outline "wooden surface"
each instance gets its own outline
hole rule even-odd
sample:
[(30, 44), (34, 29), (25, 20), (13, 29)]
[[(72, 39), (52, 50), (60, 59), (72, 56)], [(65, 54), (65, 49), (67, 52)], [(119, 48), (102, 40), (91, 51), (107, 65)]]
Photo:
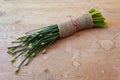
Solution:
[[(120, 80), (120, 0), (0, 0), (0, 55), (0, 80)], [(109, 28), (103, 29), (94, 29), (86, 30), (79, 32), (72, 36), (56, 41), (49, 49), (45, 55), (40, 55), (38, 56), (27, 66), (22, 67), (20, 72), (21, 73), (17, 74), (14, 73), (15, 65), (17, 65), (17, 63), (13, 64), (10, 63), (10, 59), (13, 57), (5, 52), (7, 51), (6, 47), (11, 45), (10, 41), (12, 41), (13, 40), (27, 31), (38, 28), (48, 25), (61, 22), (68, 20), (69, 20), (68, 16), (70, 15), (74, 18), (79, 16), (81, 15), (91, 7), (93, 7), (101, 10), (106, 18), (106, 20), (109, 26)]]

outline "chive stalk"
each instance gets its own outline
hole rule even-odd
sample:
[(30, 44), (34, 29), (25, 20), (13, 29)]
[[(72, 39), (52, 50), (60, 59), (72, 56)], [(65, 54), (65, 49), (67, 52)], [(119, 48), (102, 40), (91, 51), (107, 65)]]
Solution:
[[(51, 44), (53, 44), (56, 40), (60, 38), (59, 33), (59, 29), (57, 24), (53, 25), (52, 25), (42, 28), (41, 28), (27, 32), (26, 35), (18, 38), (17, 39), (16, 41), (13, 41), (13, 43), (20, 43), (20, 45), (11, 47), (8, 47), (8, 53), (11, 54), (19, 53), (16, 57), (12, 58), (11, 62), (15, 62), (16, 59), (20, 57), (18, 56), (24, 55), (25, 57), (25, 58), (19, 65), (16, 69), (16, 72), (18, 72), (20, 68), (23, 64), (26, 65), (39, 53), (43, 54), (46, 53), (47, 49), (48, 48), (49, 48)], [(106, 28), (107, 26), (106, 22), (105, 24), (105, 19), (100, 11), (92, 8), (92, 10), (91, 8), (88, 12), (91, 14), (93, 22), (93, 28), (101, 27), (102, 28)], [(18, 49), (20, 50), (17, 50)]]

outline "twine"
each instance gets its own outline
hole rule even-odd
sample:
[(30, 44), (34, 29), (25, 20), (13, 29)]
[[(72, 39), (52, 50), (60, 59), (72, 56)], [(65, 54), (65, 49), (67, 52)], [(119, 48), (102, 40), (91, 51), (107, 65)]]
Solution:
[(93, 26), (93, 22), (91, 14), (87, 12), (88, 13), (83, 14), (82, 16), (77, 18), (77, 19), (74, 20), (72, 19), (66, 22), (58, 24), (59, 32), (60, 39), (61, 38), (66, 37), (71, 35), (78, 31), (89, 28), (92, 28)]
[(75, 32), (77, 32), (79, 27), (79, 26), (76, 20), (72, 19), (70, 15), (70, 18), (75, 28)]

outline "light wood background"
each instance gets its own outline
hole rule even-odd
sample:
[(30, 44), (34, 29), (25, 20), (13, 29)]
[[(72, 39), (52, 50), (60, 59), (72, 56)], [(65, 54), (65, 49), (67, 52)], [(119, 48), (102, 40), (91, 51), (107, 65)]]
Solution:
[[(120, 0), (0, 0), (0, 80), (120, 80)], [(27, 31), (38, 28), (53, 24), (62, 22), (70, 19), (67, 17), (70, 15), (74, 18), (75, 18), (81, 15), (86, 11), (92, 7), (95, 8), (100, 9), (103, 13), (109, 26), (109, 28), (103, 29), (94, 29), (86, 30), (79, 32), (74, 35), (57, 41), (48, 49), (47, 54), (38, 56), (27, 66), (22, 67), (18, 75), (14, 73), (15, 65), (17, 65), (17, 63), (13, 64), (10, 63), (10, 59), (13, 57), (5, 52), (7, 51), (6, 47), (11, 45), (11, 43), (10, 42)]]

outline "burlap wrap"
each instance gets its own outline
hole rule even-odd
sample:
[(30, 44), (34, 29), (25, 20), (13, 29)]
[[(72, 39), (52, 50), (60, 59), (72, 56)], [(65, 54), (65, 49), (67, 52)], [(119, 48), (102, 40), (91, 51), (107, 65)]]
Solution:
[[(71, 20), (68, 21), (63, 23), (58, 24), (59, 31), (59, 35), (61, 37), (59, 38), (66, 37), (75, 33), (75, 26)], [(89, 28), (92, 28), (93, 26), (93, 22), (91, 14), (87, 12), (88, 13), (83, 14), (82, 16), (77, 18), (75, 21), (77, 22), (78, 26), (78, 31)]]

